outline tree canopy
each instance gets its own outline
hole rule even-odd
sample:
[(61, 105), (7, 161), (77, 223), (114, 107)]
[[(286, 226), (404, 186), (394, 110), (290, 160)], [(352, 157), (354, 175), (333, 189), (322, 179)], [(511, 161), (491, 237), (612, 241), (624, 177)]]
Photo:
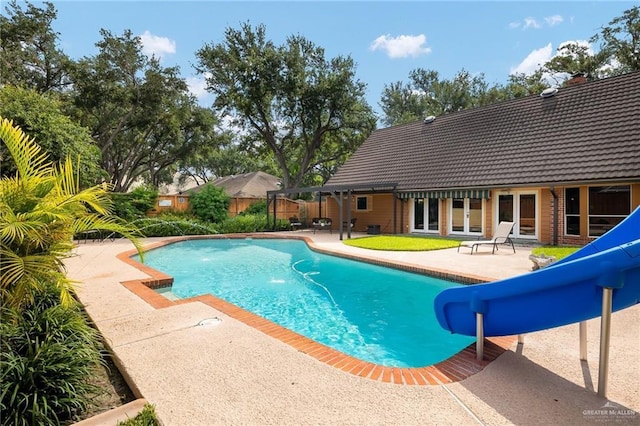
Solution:
[[(308, 173), (313, 173), (315, 168), (327, 161), (332, 161), (342, 153), (353, 152), (375, 127), (375, 115), (364, 99), (366, 85), (355, 78), (355, 64), (350, 57), (325, 58), (324, 50), (300, 35), (290, 36), (283, 46), (277, 46), (266, 38), (266, 28), (262, 25), (252, 28), (247, 22), (238, 29), (226, 28), (224, 42), (207, 44), (195, 53), (198, 59), (197, 70), (206, 76), (207, 89), (215, 95), (214, 107), (233, 119), (232, 123), (243, 130), (243, 148), (258, 155), (269, 152), (281, 170), (284, 188), (297, 187)], [(333, 154), (331, 159), (323, 158), (330, 145)]]
[(57, 47), (57, 43), (59, 34), (53, 31), (52, 24), (58, 16), (53, 4), (49, 2), (44, 2), (44, 8), (39, 8), (29, 3), (23, 8), (15, 0), (11, 0), (5, 8), (6, 16), (0, 13), (0, 82), (5, 85), (13, 85), (26, 87), (42, 93), (52, 90), (59, 90), (68, 85), (67, 71), (70, 64), (69, 58)]
[[(59, 162), (68, 157), (76, 161), (80, 160), (80, 184), (84, 187), (91, 186), (107, 177), (106, 172), (100, 168), (100, 151), (94, 143), (88, 129), (83, 127), (71, 118), (62, 112), (62, 102), (52, 94), (39, 94), (34, 90), (7, 85), (0, 88), (0, 116), (12, 118), (14, 124), (33, 137), (40, 141), (40, 146), (48, 155), (50, 161)], [(10, 175), (15, 172), (15, 165), (8, 154), (5, 145), (0, 145), (0, 169), (3, 176)]]
[(145, 178), (155, 186), (163, 182), (170, 181), (177, 170), (177, 160), (185, 157), (212, 138), (215, 121), (213, 112), (197, 105), (195, 98), (189, 94), (186, 82), (180, 77), (178, 67), (162, 67), (156, 57), (149, 58), (143, 54), (140, 39), (127, 30), (119, 37), (106, 30), (101, 30), (102, 40), (95, 45), (100, 49), (96, 56), (84, 58), (78, 62), (72, 73), (74, 88), (72, 95), (76, 114), (81, 123), (90, 129), (102, 155), (102, 167), (109, 173), (110, 181), (117, 191), (125, 191), (138, 179)]

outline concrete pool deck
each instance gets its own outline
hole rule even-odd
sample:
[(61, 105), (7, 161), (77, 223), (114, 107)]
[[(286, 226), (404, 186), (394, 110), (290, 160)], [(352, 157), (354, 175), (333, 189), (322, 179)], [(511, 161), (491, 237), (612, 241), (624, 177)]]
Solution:
[[(505, 352), (479, 372), (461, 381), (433, 386), (408, 386), (369, 380), (328, 365), (201, 302), (193, 302), (157, 309), (119, 283), (149, 277), (145, 273), (119, 260), (116, 256), (133, 248), (128, 241), (79, 244), (75, 256), (65, 261), (70, 277), (80, 282), (79, 297), (107, 341), (138, 396), (154, 404), (164, 425), (267, 424), (369, 424), (392, 425), (457, 424), (517, 425), (578, 424), (604, 422), (638, 424), (640, 407), (640, 305), (613, 314), (607, 400), (597, 396), (599, 336), (600, 319), (588, 321), (588, 361), (579, 361), (578, 324), (527, 334), (522, 345), (514, 343)], [(510, 250), (501, 250), (496, 254), (457, 253), (455, 249), (417, 253), (376, 252), (348, 247), (339, 241), (337, 233), (297, 231), (291, 234), (312, 238), (319, 249), (360, 256), (482, 277), (493, 280), (528, 272), (531, 268), (528, 248), (518, 247), (516, 255)], [(215, 325), (197, 326), (202, 320), (215, 317), (222, 319)], [(144, 243), (154, 243), (160, 239), (150, 239)]]

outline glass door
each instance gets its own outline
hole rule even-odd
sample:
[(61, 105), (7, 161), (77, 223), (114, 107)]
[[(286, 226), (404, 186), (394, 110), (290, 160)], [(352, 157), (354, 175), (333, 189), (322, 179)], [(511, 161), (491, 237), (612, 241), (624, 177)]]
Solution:
[(537, 237), (537, 200), (536, 193), (526, 192), (511, 194), (500, 194), (497, 201), (498, 223), (503, 221), (516, 222), (512, 234), (514, 237), (533, 238)]
[(440, 216), (439, 211), (439, 199), (433, 198), (415, 198), (413, 204), (412, 232), (435, 232), (439, 231), (439, 220)]
[(457, 198), (453, 198), (451, 202), (451, 224), (450, 228), (452, 234), (472, 234), (479, 235), (482, 233), (483, 211), (482, 199)]

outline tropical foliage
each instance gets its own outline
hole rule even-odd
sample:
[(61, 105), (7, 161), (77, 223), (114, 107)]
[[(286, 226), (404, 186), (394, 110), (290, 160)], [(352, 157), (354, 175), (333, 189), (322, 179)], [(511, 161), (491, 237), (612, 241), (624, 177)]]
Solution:
[(34, 140), (28, 137), (9, 120), (0, 117), (0, 137), (14, 162), (16, 173), (12, 176), (3, 176), (0, 182), (0, 295), (3, 304), (19, 307), (33, 300), (33, 295), (45, 285), (53, 283), (58, 290), (63, 303), (71, 304), (72, 282), (65, 276), (62, 260), (69, 255), (73, 247), (73, 235), (92, 230), (102, 230), (117, 233), (130, 239), (140, 248), (136, 240), (135, 231), (111, 214), (111, 201), (106, 184), (80, 190), (71, 158), (59, 164), (52, 163)]
[(54, 286), (46, 285), (33, 292), (33, 299), (17, 309), (4, 305), (0, 308), (0, 411), (1, 424), (14, 426), (51, 425), (65, 424), (87, 409), (99, 389), (88, 380), (100, 363), (102, 346), (99, 335), (95, 329), (89, 326), (86, 316), (77, 302), (64, 306), (60, 304), (60, 293)]

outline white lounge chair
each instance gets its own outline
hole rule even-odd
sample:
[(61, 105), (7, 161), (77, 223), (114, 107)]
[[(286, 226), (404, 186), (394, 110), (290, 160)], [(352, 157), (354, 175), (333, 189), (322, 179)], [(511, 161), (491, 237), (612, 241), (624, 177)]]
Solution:
[(492, 239), (490, 240), (461, 241), (458, 247), (458, 253), (461, 247), (471, 247), (471, 255), (475, 249), (477, 253), (479, 245), (493, 245), (492, 252), (493, 255), (497, 249), (499, 244), (510, 244), (515, 254), (515, 248), (513, 242), (509, 236), (511, 233), (514, 226), (514, 222), (500, 222)]

